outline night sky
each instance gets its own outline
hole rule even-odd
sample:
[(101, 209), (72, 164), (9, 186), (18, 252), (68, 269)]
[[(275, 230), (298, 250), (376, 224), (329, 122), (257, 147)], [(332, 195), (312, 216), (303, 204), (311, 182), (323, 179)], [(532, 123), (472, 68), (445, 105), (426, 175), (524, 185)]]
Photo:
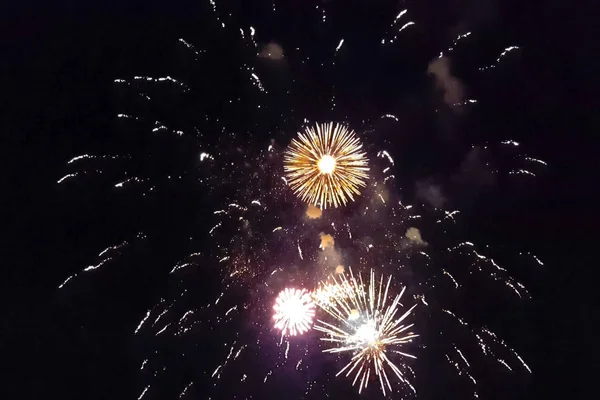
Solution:
[[(588, 256), (595, 196), (589, 174), (598, 169), (583, 132), (590, 127), (587, 102), (592, 85), (580, 86), (592, 67), (576, 60), (569, 37), (573, 22), (557, 31), (558, 8), (549, 5), (542, 10), (513, 0), (392, 1), (340, 0), (279, 2), (275, 14), (271, 2), (216, 1), (217, 11), (227, 26), (222, 29), (208, 0), (171, 3), (133, 2), (117, 5), (71, 2), (10, 9), (3, 17), (5, 51), (0, 72), (6, 97), (1, 119), (5, 166), (3, 273), (1, 345), (7, 398), (137, 399), (149, 379), (140, 375), (140, 354), (152, 352), (152, 345), (131, 335), (150, 306), (172, 288), (166, 274), (185, 255), (211, 247), (207, 232), (218, 204), (199, 188), (176, 183), (164, 185), (151, 200), (143, 202), (128, 192), (115, 194), (110, 179), (100, 182), (85, 178), (68, 187), (56, 182), (70, 172), (66, 163), (79, 154), (128, 154), (135, 160), (164, 148), (162, 161), (135, 164), (131, 173), (151, 177), (189, 168), (188, 158), (199, 157), (196, 146), (151, 139), (133, 127), (117, 122), (117, 114), (127, 107), (159, 120), (173, 118), (189, 129), (211, 113), (238, 134), (233, 145), (264, 149), (272, 138), (285, 147), (305, 118), (311, 121), (344, 120), (359, 131), (368, 126), (367, 142), (385, 147), (396, 160), (397, 184), (406, 200), (436, 202), (429, 187), (442, 189), (444, 204), (461, 210), (463, 226), (470, 236), (501, 253), (531, 252), (544, 261), (544, 267), (509, 271), (527, 286), (532, 295), (513, 316), (500, 312), (493, 316), (534, 370), (515, 394), (508, 389), (492, 398), (582, 398), (591, 384), (586, 375), (591, 337), (590, 317), (592, 256)], [(473, 146), (507, 139), (518, 141), (528, 154), (549, 164), (534, 180), (522, 179), (509, 185), (506, 177), (490, 179)], [(118, 78), (168, 75), (188, 83), (195, 89), (182, 99), (164, 90), (151, 94), (158, 105), (140, 106), (113, 81)], [(94, 263), (100, 250), (141, 233), (148, 239), (146, 244), (120, 257), (119, 268), (99, 272), (65, 294), (56, 289), (67, 277)], [(450, 60), (450, 74), (461, 82), (462, 99), (477, 99), (475, 106), (450, 106), (427, 67), (442, 51)], [(277, 43), (284, 50), (285, 62), (271, 62), (254, 56), (269, 43)], [(405, 21), (415, 21), (392, 44), (380, 45), (382, 37), (392, 37), (402, 24), (392, 24), (396, 15), (406, 7)], [(210, 54), (210, 62), (196, 62), (178, 41), (181, 37)], [(240, 65), (251, 62), (269, 94), (258, 92)], [(281, 380), (268, 398), (279, 398), (298, 388)], [(248, 35), (250, 25), (256, 28), (256, 48), (240, 41), (240, 27)], [(195, 282), (202, 291), (219, 294), (221, 287), (207, 278)], [(224, 140), (215, 129), (201, 138), (207, 146), (218, 146)], [(336, 382), (330, 398), (345, 397), (344, 382)], [(520, 48), (497, 63), (501, 51), (514, 44)], [(118, 176), (120, 165), (109, 164), (104, 175)], [(450, 51), (458, 34), (473, 32)], [(379, 117), (387, 113), (398, 117), (396, 124)], [(495, 154), (500, 167), (513, 161)], [(327, 9), (327, 23), (320, 23), (321, 9)], [(335, 57), (333, 52), (342, 37), (345, 42)], [(185, 387), (187, 376), (171, 385)], [(511, 326), (517, 321), (526, 321), (525, 328)], [(199, 389), (190, 398), (206, 398)], [(207, 362), (205, 368), (210, 374), (216, 365)], [(244, 99), (228, 107), (227, 99)], [(380, 398), (376, 390), (363, 397)], [(168, 394), (154, 394), (154, 398), (172, 398)], [(437, 376), (426, 377), (435, 386)], [(478, 68), (498, 64), (484, 72)], [(445, 393), (444, 398), (464, 398)]]

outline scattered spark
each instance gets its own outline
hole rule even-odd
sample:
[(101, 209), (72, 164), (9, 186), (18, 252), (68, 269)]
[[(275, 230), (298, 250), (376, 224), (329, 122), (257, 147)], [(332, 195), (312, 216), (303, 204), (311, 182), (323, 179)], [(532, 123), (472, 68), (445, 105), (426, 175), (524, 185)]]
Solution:
[(401, 17), (406, 14), (408, 10), (406, 9), (405, 9), (401, 11), (395, 18), (394, 22), (396, 22)]
[(64, 287), (66, 284), (68, 282), (77, 275), (72, 275), (67, 278), (66, 279), (63, 283), (58, 286), (59, 289)]
[(137, 334), (139, 330), (140, 330), (142, 326), (149, 317), (151, 313), (151, 310), (148, 310), (145, 316), (140, 322), (135, 331), (134, 334)]
[(213, 226), (209, 232), (211, 234), (212, 234), (214, 230), (220, 226), (221, 226), (222, 223), (221, 222), (217, 223), (214, 227)]
[(545, 161), (538, 159), (529, 157), (525, 157), (525, 160), (533, 162), (539, 163), (546, 166), (548, 165)]
[(407, 23), (402, 26), (399, 31), (400, 32), (402, 31), (409, 26), (414, 25), (415, 23), (411, 21)]
[(393, 165), (394, 163), (394, 161), (387, 151), (383, 150), (385, 151), (381, 151), (378, 153), (378, 157), (383, 157), (387, 158), (389, 162)]
[(513, 170), (509, 172), (509, 174), (514, 175), (518, 175), (520, 174), (527, 175), (535, 177), (537, 175), (532, 172), (524, 169), (520, 169), (516, 170)]
[(382, 118), (389, 118), (393, 119), (397, 122), (400, 120), (394, 115), (390, 114), (386, 114), (381, 117)]
[(461, 39), (463, 39), (471, 35), (471, 32), (466, 32), (466, 33), (458, 35), (456, 39), (453, 42), (452, 46), (448, 48), (448, 51), (452, 51), (459, 41), (461, 41)]
[(537, 263), (542, 266), (544, 266), (544, 264), (537, 256), (533, 255), (532, 256)]
[(265, 90), (258, 76), (254, 73), (251, 74), (252, 77), (255, 81), (257, 86), (261, 92), (265, 92)]
[(512, 369), (504, 360), (500, 359), (498, 359), (498, 363), (499, 362), (505, 366), (508, 370), (512, 371)]
[(484, 71), (488, 69), (495, 68), (500, 61), (504, 57), (509, 53), (519, 49), (521, 48), (518, 46), (511, 46), (506, 48), (505, 48), (501, 54), (500, 54), (496, 60), (495, 64), (493, 64), (479, 68), (480, 71)]
[(443, 274), (449, 277), (453, 282), (455, 286), (456, 289), (457, 287), (458, 289), (459, 285), (455, 279), (450, 273), (445, 270), (443, 270)]
[(149, 384), (148, 386), (144, 388), (144, 389), (138, 398), (138, 400), (141, 400), (146, 393), (150, 387)]
[(156, 333), (157, 336), (164, 332), (170, 325), (170, 323), (168, 324), (162, 329)]
[[(398, 34), (408, 27), (412, 25), (415, 25), (415, 22), (411, 21), (404, 23), (396, 32), (392, 38), (387, 40), (384, 37), (381, 41), (382, 46), (383, 45), (387, 43), (391, 44), (395, 42), (398, 38)], [(395, 27), (396, 25), (399, 21), (402, 16), (406, 14), (408, 10), (406, 9), (402, 11), (397, 15), (392, 23), (392, 27)]]
[(70, 178), (75, 177), (79, 174), (75, 173), (71, 173), (64, 176), (57, 181), (57, 183), (61, 183), (67, 179)]
[(207, 159), (210, 160), (214, 160), (214, 159), (210, 154), (203, 152), (200, 155), (200, 161), (203, 161)]
[(189, 388), (193, 385), (193, 382), (190, 382), (183, 390), (180, 394), (179, 397), (180, 398), (184, 396)]

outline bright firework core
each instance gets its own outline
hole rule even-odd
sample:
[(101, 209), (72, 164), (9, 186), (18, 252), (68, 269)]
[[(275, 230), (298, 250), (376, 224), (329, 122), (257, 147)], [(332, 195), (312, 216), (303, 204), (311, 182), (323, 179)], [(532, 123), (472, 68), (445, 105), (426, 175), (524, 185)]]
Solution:
[(315, 313), (315, 305), (309, 293), (303, 289), (302, 290), (286, 288), (279, 295), (273, 308), (276, 314), (272, 317), (275, 321), (275, 328), (281, 330), (282, 335), (289, 335), (293, 336), (301, 334), (309, 330), (311, 327)]
[(319, 170), (322, 174), (332, 174), (336, 166), (336, 161), (332, 156), (328, 155), (323, 155), (319, 161), (318, 160), (317, 166)]
[(373, 346), (377, 345), (379, 336), (377, 330), (373, 321), (369, 321), (369, 322), (362, 324), (357, 330), (354, 336), (355, 340), (360, 343), (364, 345)]

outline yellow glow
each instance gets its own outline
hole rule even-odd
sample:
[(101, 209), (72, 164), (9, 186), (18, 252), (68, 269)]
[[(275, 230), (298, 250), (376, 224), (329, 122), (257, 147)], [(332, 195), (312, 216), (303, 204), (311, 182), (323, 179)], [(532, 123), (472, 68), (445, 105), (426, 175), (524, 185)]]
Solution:
[(322, 174), (331, 174), (334, 172), (336, 164), (336, 160), (331, 156), (329, 155), (325, 155), (318, 161), (317, 166), (319, 170)]

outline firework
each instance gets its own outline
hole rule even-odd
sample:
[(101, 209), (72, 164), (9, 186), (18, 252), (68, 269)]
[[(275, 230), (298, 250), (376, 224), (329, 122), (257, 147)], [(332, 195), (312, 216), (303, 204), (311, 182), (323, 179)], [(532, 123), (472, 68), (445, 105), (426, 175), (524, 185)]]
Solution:
[[(460, 210), (432, 207), (441, 193), (414, 199), (405, 191), (400, 197), (393, 156), (401, 159), (417, 172), (421, 162), (411, 146), (400, 146), (396, 154), (370, 144), (373, 160), (367, 163), (355, 138), (340, 146), (343, 128), (334, 123), (305, 129), (286, 154), (275, 140), (266, 143), (249, 132), (267, 132), (284, 121), (297, 121), (306, 117), (289, 107), (281, 113), (267, 111), (276, 98), (262, 86), (261, 68), (254, 69), (256, 54), (265, 55), (255, 42), (263, 28), (258, 23), (220, 8), (211, 1), (217, 23), (202, 24), (198, 42), (209, 46), (195, 47), (193, 38), (179, 39), (174, 69), (169, 76), (134, 75), (115, 80), (117, 125), (130, 140), (120, 140), (106, 147), (116, 153), (80, 154), (68, 161), (64, 177), (56, 177), (64, 192), (75, 190), (76, 201), (81, 186), (93, 181), (103, 199), (115, 196), (126, 204), (146, 204), (129, 210), (132, 218), (112, 226), (117, 242), (98, 242), (96, 256), (61, 284), (61, 303), (68, 297), (72, 307), (85, 307), (100, 290), (87, 290), (88, 285), (103, 285), (117, 268), (141, 265), (167, 254), (180, 257), (169, 273), (162, 263), (140, 274), (131, 269), (122, 291), (146, 290), (149, 282), (170, 282), (150, 291), (158, 296), (137, 311), (137, 321), (122, 320), (131, 327), (139, 359), (139, 398), (238, 398), (283, 393), (287, 399), (339, 397), (322, 362), (333, 353), (351, 363), (341, 372), (361, 383), (360, 391), (381, 368), (398, 383), (385, 356), (396, 364), (408, 390), (397, 397), (420, 398), (411, 382), (417, 375), (395, 350), (406, 351), (381, 329), (386, 308), (378, 306), (379, 314), (369, 311), (369, 280), (341, 278), (313, 288), (312, 277), (323, 274), (321, 257), (333, 253), (333, 237), (352, 250), (348, 262), (386, 267), (386, 275), (410, 277), (402, 302), (410, 295), (423, 311), (420, 318), (420, 360), (437, 360), (417, 368), (444, 384), (444, 389), (458, 398), (479, 398), (478, 391), (512, 384), (510, 374), (532, 370), (509, 344), (486, 327), (486, 317), (496, 315), (499, 300), (511, 310), (529, 297), (526, 288), (495, 261), (496, 248), (470, 241), (469, 223), (461, 223)], [(488, 143), (478, 136), (469, 153), (451, 161), (462, 168), (461, 160), (485, 164), (479, 175), (493, 177), (508, 166), (510, 178), (498, 180), (498, 202), (513, 192), (511, 184), (543, 173), (545, 162), (522, 154), (526, 147), (509, 138), (499, 143)], [(309, 338), (284, 343), (284, 334), (299, 321), (310, 301), (300, 302), (297, 313), (283, 301), (274, 322), (272, 286), (288, 280), (308, 289), (322, 319), (343, 331), (324, 326), (339, 336), (321, 334), (331, 351), (322, 354)], [(352, 119), (364, 120), (365, 129), (380, 137), (414, 124), (410, 113), (378, 115), (370, 111), (396, 108), (383, 102), (380, 107), (358, 109)], [(292, 68), (321, 68), (352, 52), (352, 46), (332, 47), (330, 39), (311, 43), (308, 51), (323, 55), (330, 51), (336, 57), (293, 57), (281, 60)], [(356, 188), (366, 198), (347, 212), (321, 215), (322, 208), (341, 206), (358, 196), (333, 184), (351, 169), (358, 172)], [(392, 43), (409, 24), (406, 10), (389, 16), (391, 25), (381, 43)], [(430, 171), (459, 198), (447, 204), (459, 204), (468, 193), (442, 177), (463, 175), (461, 170)], [(337, 153), (351, 145), (359, 165), (341, 167), (347, 160), (327, 151), (337, 142)], [(310, 206), (306, 216), (290, 201), (288, 179)], [(325, 10), (320, 6), (302, 33), (326, 27)], [(331, 85), (331, 102), (336, 116), (352, 113), (336, 100), (342, 94)], [(372, 40), (373, 71), (381, 71), (380, 43)], [(453, 50), (463, 35), (432, 56), (460, 57)], [(96, 204), (100, 214), (117, 219), (110, 201)], [(211, 226), (199, 225), (184, 210), (199, 210)], [(224, 59), (240, 63), (227, 74), (220, 74)], [(216, 36), (226, 39), (226, 46), (216, 46), (200, 38)], [(155, 216), (181, 209), (165, 226)], [(477, 99), (462, 99), (451, 107), (469, 108)], [(282, 332), (281, 343), (273, 340), (273, 324), (278, 323)], [(287, 92), (294, 104), (304, 95), (293, 88)], [(379, 73), (368, 73), (369, 85), (381, 84)], [(319, 247), (309, 241), (328, 226)], [(436, 188), (432, 182), (415, 191), (428, 194)], [(389, 318), (388, 326), (406, 310), (399, 302), (397, 315)], [(172, 238), (168, 243), (155, 235), (167, 230)], [(218, 107), (197, 107), (198, 101), (225, 105)], [(300, 329), (310, 329), (314, 317), (308, 316)], [(396, 293), (392, 285), (387, 305), (391, 307)], [(241, 21), (241, 25), (219, 20), (225, 16)], [(383, 390), (388, 391), (387, 377), (379, 375)], [(384, 101), (358, 93), (368, 103)], [(332, 256), (325, 265), (329, 270), (338, 263)], [(332, 25), (324, 30), (342, 39)], [(508, 257), (516, 270), (526, 266)], [(489, 114), (492, 126), (506, 117), (502, 112), (497, 121)], [(405, 172), (401, 182), (410, 182), (414, 176)], [(511, 60), (503, 55), (491, 67)], [(422, 238), (415, 226), (428, 226)], [(423, 376), (417, 381), (427, 386), (432, 381)], [(397, 338), (408, 334), (398, 325)], [(223, 58), (223, 49), (237, 52)], [(534, 256), (536, 272), (542, 262)], [(113, 298), (128, 298), (124, 291)], [(469, 47), (479, 41), (460, 42)], [(433, 151), (441, 143), (430, 141)], [(232, 80), (249, 84), (230, 85)], [(369, 191), (363, 187), (368, 175)], [(283, 24), (296, 30), (298, 24)], [(354, 304), (364, 297), (364, 306)], [(143, 70), (157, 70), (148, 64)]]
[(284, 159), (284, 169), (288, 183), (292, 189), (302, 200), (314, 205), (318, 205), (322, 208), (329, 206), (337, 207), (346, 204), (356, 196), (361, 194), (358, 189), (365, 186), (365, 181), (368, 177), (368, 161), (364, 152), (361, 152), (362, 145), (353, 131), (339, 124), (327, 123), (322, 125), (317, 124), (315, 128), (308, 128), (305, 133), (298, 133), (298, 139), (293, 139), (286, 152)]
[(401, 381), (405, 381), (402, 371), (388, 357), (388, 353), (395, 353), (406, 357), (417, 358), (412, 355), (396, 349), (418, 336), (408, 331), (414, 324), (406, 325), (402, 323), (415, 306), (412, 307), (401, 316), (395, 317), (399, 310), (399, 303), (405, 288), (389, 303), (388, 294), (391, 278), (389, 277), (384, 290), (384, 276), (378, 283), (371, 269), (370, 281), (365, 291), (361, 275), (356, 279), (350, 270), (350, 280), (343, 274), (337, 282), (342, 288), (355, 288), (351, 291), (341, 290), (349, 296), (333, 296), (329, 305), (323, 309), (334, 318), (334, 323), (329, 323), (319, 320), (314, 329), (329, 335), (321, 340), (335, 344), (335, 347), (323, 351), (333, 353), (353, 352), (352, 360), (338, 372), (338, 376), (345, 372), (347, 377), (354, 373), (353, 385), (359, 382), (359, 393), (367, 386), (372, 372), (378, 377), (384, 395), (386, 385), (391, 391), (391, 386), (385, 367), (389, 367)]
[(345, 280), (340, 282), (330, 279), (324, 282), (320, 282), (315, 290), (311, 294), (315, 304), (324, 309), (334, 305), (336, 301), (346, 300), (354, 294), (363, 289), (354, 285), (351, 281)]
[(282, 335), (289, 335), (294, 336), (308, 331), (312, 325), (313, 320), (315, 313), (315, 305), (308, 291), (295, 289), (285, 288), (278, 296), (275, 304), (273, 308), (275, 312), (273, 318), (275, 321), (275, 328), (282, 331)]

